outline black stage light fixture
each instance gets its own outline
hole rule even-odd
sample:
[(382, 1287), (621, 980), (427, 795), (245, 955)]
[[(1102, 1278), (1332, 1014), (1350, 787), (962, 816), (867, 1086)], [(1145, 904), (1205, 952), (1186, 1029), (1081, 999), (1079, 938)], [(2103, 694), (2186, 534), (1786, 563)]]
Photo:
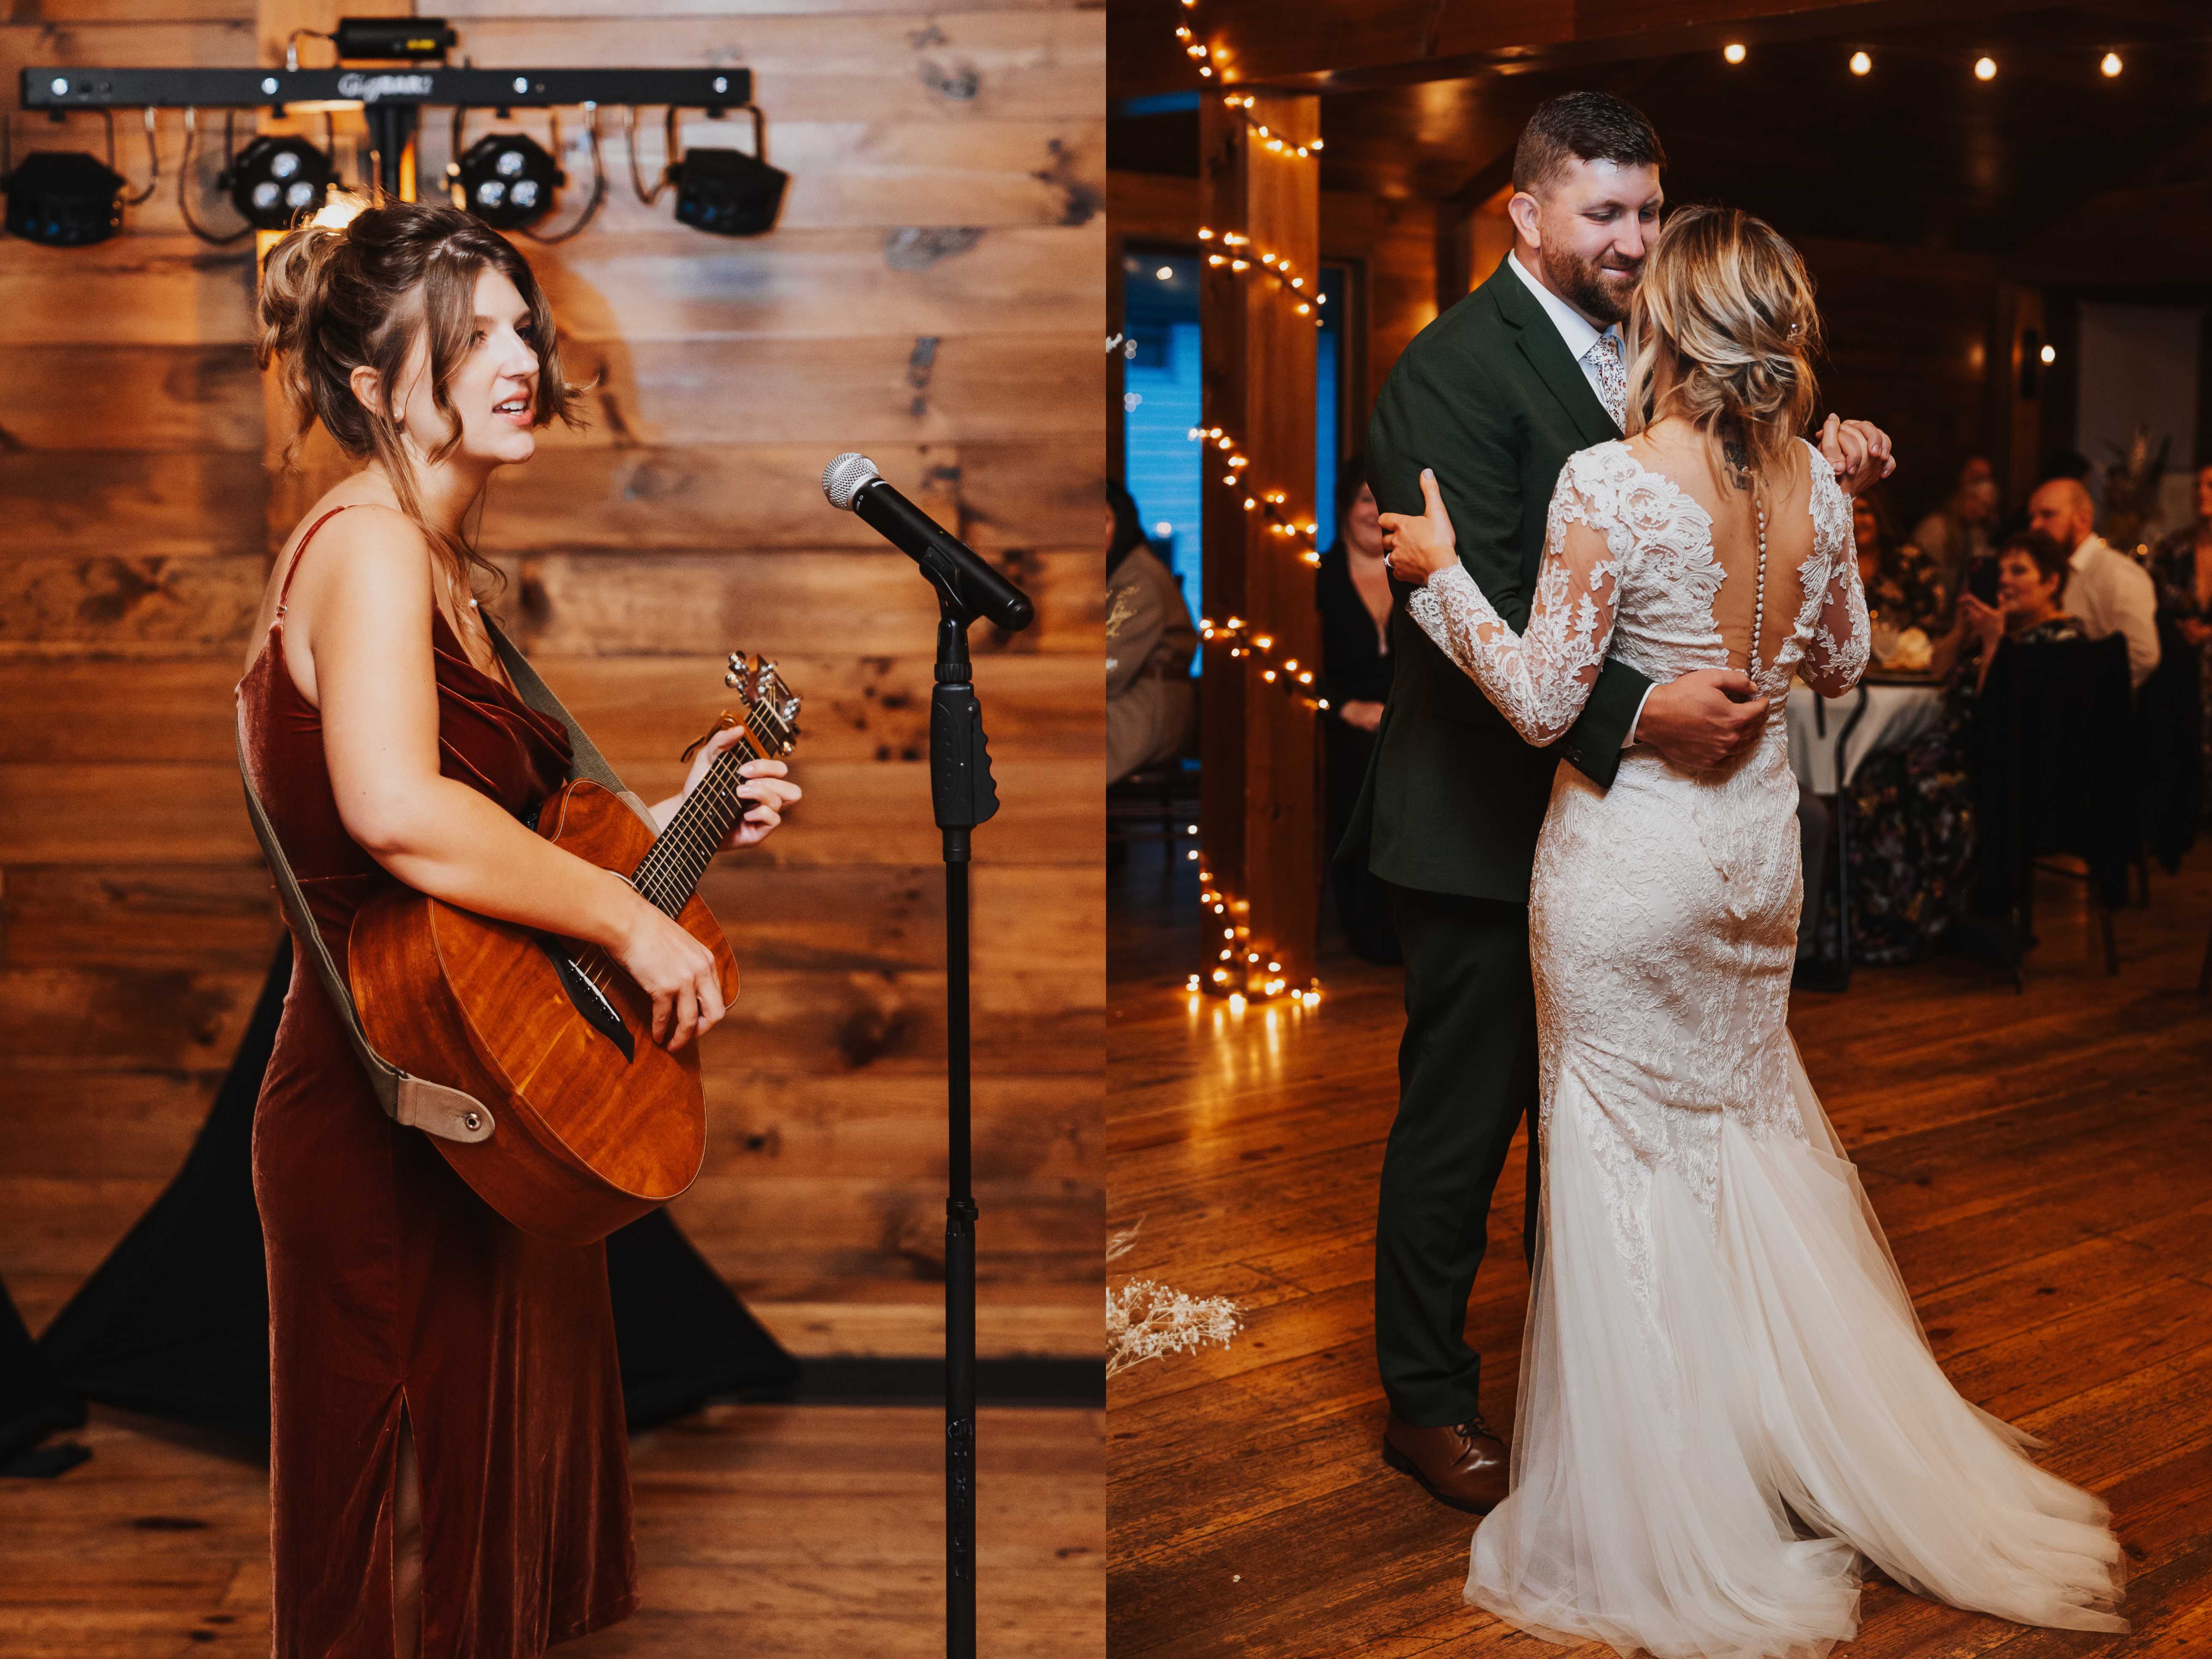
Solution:
[(457, 204), (496, 229), (520, 228), (542, 216), (550, 210), (555, 190), (567, 181), (552, 155), (526, 134), (510, 132), (485, 135), (447, 167)]
[(667, 115), (667, 179), (677, 186), (676, 219), (697, 229), (720, 234), (744, 237), (763, 234), (773, 228), (789, 176), (765, 161), (764, 117), (757, 106), (746, 106), (754, 124), (755, 152), (750, 155), (736, 149), (696, 148), (678, 155), (676, 143), (676, 110), (672, 107)]
[(33, 151), (0, 182), (6, 195), (5, 224), (9, 234), (51, 246), (83, 246), (106, 240), (121, 227), (124, 179), (111, 167), (83, 152)]
[(234, 208), (256, 228), (268, 230), (289, 229), (301, 213), (318, 211), (325, 204), (332, 171), (330, 157), (301, 138), (285, 135), (264, 134), (254, 137), (236, 157), (217, 184), (227, 183)]

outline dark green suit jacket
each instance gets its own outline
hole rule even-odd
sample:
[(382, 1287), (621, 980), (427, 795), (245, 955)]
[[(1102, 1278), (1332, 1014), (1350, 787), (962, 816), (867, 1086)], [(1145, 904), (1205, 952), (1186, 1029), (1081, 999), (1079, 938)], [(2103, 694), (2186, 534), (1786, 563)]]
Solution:
[[(1382, 510), (1417, 514), (1424, 509), (1418, 473), (1432, 467), (1454, 526), (1461, 562), (1509, 625), (1525, 629), (1540, 561), (1549, 504), (1559, 474), (1571, 453), (1620, 435), (1542, 306), (1504, 261), (1486, 283), (1419, 332), (1390, 371), (1368, 428), (1370, 483)], [(1556, 746), (1540, 750), (1525, 743), (1474, 682), (1406, 614), (1403, 589), (1390, 628), (1395, 671), (1373, 758), (1338, 858), (1365, 860), (1376, 875), (1405, 887), (1526, 902), (1536, 840), (1559, 758), (1607, 787), (1650, 682), (1631, 668), (1608, 659), (1578, 721)]]

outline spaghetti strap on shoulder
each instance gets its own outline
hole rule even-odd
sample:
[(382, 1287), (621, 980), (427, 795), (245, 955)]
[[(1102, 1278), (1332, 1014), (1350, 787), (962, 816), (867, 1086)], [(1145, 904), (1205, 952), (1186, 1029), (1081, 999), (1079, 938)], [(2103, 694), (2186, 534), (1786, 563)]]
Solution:
[(343, 503), (325, 513), (312, 524), (301, 539), (280, 589), (275, 614), (281, 618), (285, 613), (289, 600), (289, 591), (303, 562), (307, 548), (320, 528), (332, 518), (349, 507), (365, 503)]

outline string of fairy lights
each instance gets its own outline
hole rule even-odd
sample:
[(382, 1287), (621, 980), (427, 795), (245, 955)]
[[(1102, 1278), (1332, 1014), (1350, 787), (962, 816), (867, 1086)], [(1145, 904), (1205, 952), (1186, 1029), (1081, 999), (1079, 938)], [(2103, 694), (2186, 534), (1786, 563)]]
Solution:
[[(1877, 66), (1873, 54), (1863, 48), (1852, 49), (1844, 64), (1853, 77), (1869, 77)], [(1975, 56), (1970, 69), (1974, 79), (1985, 83), (1996, 80), (2001, 69), (1995, 57), (1984, 53)], [(2097, 63), (2098, 72), (2106, 79), (2116, 79), (2124, 72), (2125, 61), (2118, 51), (2106, 51)], [(1732, 68), (1744, 64), (1751, 55), (1748, 46), (1741, 40), (1728, 41), (1722, 48), (1723, 60)], [(1194, 3), (1194, 0), (1184, 0), (1186, 6)], [(1206, 49), (1210, 61), (1213, 49)]]
[(1255, 105), (1254, 95), (1231, 94), (1224, 97), (1224, 105), (1264, 143), (1264, 147), (1272, 152), (1293, 155), (1305, 160), (1323, 149), (1323, 141), (1317, 137), (1300, 143), (1272, 132), (1269, 127), (1251, 113)]
[[(1308, 295), (1304, 276), (1296, 273), (1288, 257), (1253, 247), (1250, 238), (1241, 232), (1225, 231), (1218, 234), (1223, 251), (1209, 251), (1206, 260), (1210, 268), (1225, 269), (1232, 275), (1242, 275), (1249, 271), (1270, 277), (1292, 302), (1297, 315), (1309, 318), (1316, 328), (1323, 325), (1317, 307), (1326, 300), (1318, 291)], [(1201, 226), (1197, 234), (1201, 242), (1213, 242), (1218, 234), (1212, 228)]]
[[(1219, 47), (1200, 40), (1188, 23), (1179, 23), (1175, 31), (1176, 39), (1201, 79), (1212, 80), (1226, 70), (1226, 53)], [(1294, 152), (1302, 158), (1322, 149), (1318, 138), (1302, 144), (1280, 138), (1249, 114), (1254, 100), (1248, 94), (1230, 96), (1226, 100), (1273, 149)], [(1852, 76), (1863, 78), (1872, 75), (1876, 66), (1874, 54), (1862, 47), (1850, 50), (1844, 64)], [(1970, 65), (1973, 78), (1985, 83), (1996, 80), (2001, 68), (1994, 56), (1983, 52), (1976, 56)], [(2125, 61), (2118, 51), (2107, 50), (2096, 63), (2099, 74), (2107, 80), (2117, 79), (2124, 72)], [(1730, 40), (1722, 46), (1723, 61), (1733, 67), (1746, 64), (1751, 52), (1746, 41)], [(1185, 12), (1194, 12), (1199, 0), (1180, 0)]]
[(1249, 923), (1240, 919), (1249, 915), (1249, 905), (1214, 886), (1212, 873), (1200, 865), (1200, 908), (1210, 925), (1220, 928), (1215, 964), (1204, 976), (1195, 971), (1187, 977), (1186, 991), (1202, 995), (1209, 984), (1218, 992), (1225, 992), (1234, 1007), (1249, 1000), (1268, 1000), (1288, 994), (1291, 1000), (1309, 1008), (1317, 1004), (1321, 996), (1317, 980), (1300, 988), (1291, 988), (1280, 960), (1254, 947)]
[[(1268, 522), (1270, 535), (1298, 540), (1301, 562), (1316, 567), (1321, 562), (1316, 542), (1320, 526), (1312, 520), (1301, 520), (1284, 512), (1288, 496), (1281, 490), (1244, 493), (1243, 506), (1245, 512), (1259, 514)], [(1218, 463), (1229, 469), (1218, 476), (1220, 484), (1235, 491), (1249, 491), (1243, 471), (1251, 464), (1235, 439), (1218, 426), (1189, 428), (1188, 438), (1211, 445), (1224, 458)]]
[[(1287, 996), (1297, 1006), (1311, 1006), (1320, 1000), (1317, 981), (1292, 990), (1279, 958), (1260, 947), (1251, 936), (1249, 901), (1231, 895), (1217, 878), (1200, 847), (1187, 853), (1199, 866), (1201, 907), (1222, 929), (1211, 968), (1189, 975), (1187, 988), (1193, 994), (1225, 994), (1232, 1008)], [(1242, 496), (1243, 510), (1267, 522), (1270, 539), (1291, 543), (1304, 565), (1318, 566), (1318, 523), (1290, 512), (1285, 491), (1254, 487), (1248, 473), (1252, 463), (1242, 442), (1218, 425), (1191, 428), (1188, 437), (1208, 447), (1218, 485)], [(1286, 255), (1255, 245), (1243, 231), (1201, 226), (1197, 232), (1209, 270), (1232, 276), (1265, 278), (1295, 314), (1320, 329), (1324, 297)], [(1243, 617), (1233, 615), (1218, 623), (1203, 617), (1200, 629), (1202, 642), (1245, 663), (1258, 681), (1311, 712), (1327, 711), (1329, 702), (1315, 690), (1315, 668), (1278, 653), (1273, 635)], [(1229, 93), (1221, 104), (1243, 126), (1244, 142), (1277, 156), (1311, 161), (1324, 147), (1318, 137), (1299, 141), (1276, 131), (1254, 113), (1256, 100), (1249, 94)], [(1222, 54), (1200, 40), (1186, 23), (1175, 32), (1201, 78), (1214, 79)], [(1198, 0), (1181, 0), (1185, 11), (1194, 9)]]

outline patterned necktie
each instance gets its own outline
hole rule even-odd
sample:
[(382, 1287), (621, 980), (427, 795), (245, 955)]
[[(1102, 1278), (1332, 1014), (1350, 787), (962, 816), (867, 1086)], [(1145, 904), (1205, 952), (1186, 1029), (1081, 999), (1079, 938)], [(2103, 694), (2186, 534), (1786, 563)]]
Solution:
[(1616, 426), (1625, 429), (1626, 385), (1620, 337), (1610, 331), (1599, 336), (1588, 355), (1595, 369), (1596, 391)]

